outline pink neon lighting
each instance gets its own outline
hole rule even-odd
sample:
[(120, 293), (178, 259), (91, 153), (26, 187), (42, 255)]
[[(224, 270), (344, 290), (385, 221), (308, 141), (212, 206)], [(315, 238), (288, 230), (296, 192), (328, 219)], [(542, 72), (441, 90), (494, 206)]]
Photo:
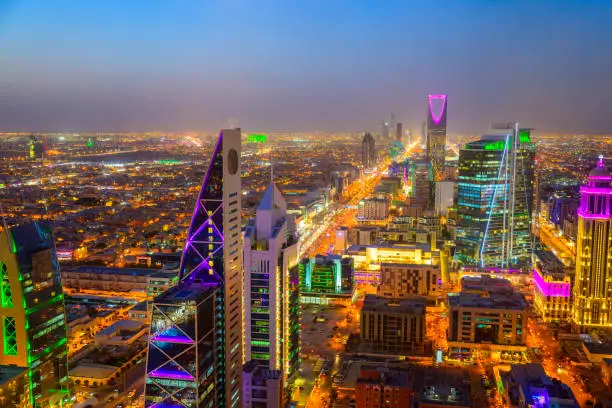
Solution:
[(595, 219), (606, 220), (612, 216), (608, 213), (604, 214), (592, 214), (587, 212), (583, 209), (582, 208), (578, 210), (578, 216), (579, 216), (585, 219)]
[(603, 195), (612, 195), (612, 188), (608, 187), (598, 187), (582, 186), (580, 189), (580, 193), (592, 194)]
[(534, 269), (533, 278), (536, 285), (540, 293), (544, 294), (545, 296), (562, 297), (570, 297), (570, 283), (556, 281), (550, 282), (546, 282), (542, 277), (537, 270)]
[[(436, 126), (440, 122), (444, 113), (446, 107), (447, 95), (445, 94), (434, 94), (432, 95), (428, 95), (428, 100), (430, 111), (431, 117), (433, 121)], [(442, 107), (439, 113), (439, 116), (434, 114), (432, 101), (438, 99), (442, 100)]]
[(597, 167), (602, 168), (604, 167), (604, 160), (603, 162), (604, 157), (603, 155), (599, 155), (599, 159), (598, 162)]

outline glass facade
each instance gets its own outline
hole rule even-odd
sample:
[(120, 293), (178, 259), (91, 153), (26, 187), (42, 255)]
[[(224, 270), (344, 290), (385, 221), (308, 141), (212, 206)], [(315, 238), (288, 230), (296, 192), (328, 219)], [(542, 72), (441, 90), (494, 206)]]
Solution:
[[(215, 368), (215, 351), (219, 345), (215, 330), (222, 318), (219, 295), (216, 285), (209, 285), (207, 289), (192, 284), (191, 286), (175, 287), (157, 299), (153, 306), (150, 333), (150, 341), (147, 362), (146, 397), (145, 406), (180, 407), (214, 407), (216, 398), (215, 385), (218, 381)], [(180, 402), (176, 400), (176, 395), (180, 395)], [(213, 316), (210, 311), (218, 311)]]
[(196, 203), (179, 269), (178, 285), (154, 300), (147, 361), (145, 400), (145, 407), (227, 407), (234, 408), (240, 405), (240, 383), (242, 363), (242, 322), (241, 315), (242, 305), (240, 243), (240, 174), (239, 170), (240, 130), (224, 130), (220, 135)]
[(67, 338), (65, 309), (59, 270), (51, 224), (46, 222), (38, 222), (11, 228), (7, 248), (2, 248), (2, 256), (12, 252), (14, 259), (0, 259), (1, 282), (3, 353), (2, 363), (28, 367), (29, 397), (32, 406), (37, 407), (59, 406), (67, 402), (70, 396), (67, 361)]
[(521, 130), (520, 143), (514, 152), (512, 135), (484, 136), (481, 140), (469, 143), (460, 151), (457, 211), (458, 215), (456, 259), (466, 265), (490, 266), (499, 267), (522, 266), (530, 262), (533, 246), (530, 228), (533, 210), (535, 145), (529, 141), (529, 130)]

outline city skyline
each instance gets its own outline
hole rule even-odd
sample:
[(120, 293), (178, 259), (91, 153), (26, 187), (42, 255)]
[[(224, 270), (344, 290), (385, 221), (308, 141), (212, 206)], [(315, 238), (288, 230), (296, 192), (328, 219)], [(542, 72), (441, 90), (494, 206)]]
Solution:
[[(4, 25), (0, 33), (0, 85), (6, 90), (0, 100), (0, 131), (186, 131), (236, 126), (284, 131), (379, 131), (376, 125), (394, 111), (405, 129), (417, 130), (422, 120), (422, 106), (429, 93), (447, 93), (453, 101), (448, 134), (480, 134), (491, 122), (507, 118), (528, 123), (541, 132), (601, 134), (612, 130), (608, 95), (612, 90), (608, 76), (612, 62), (598, 45), (612, 39), (612, 30), (606, 23), (612, 6), (605, 2), (558, 4), (546, 1), (530, 7), (520, 3), (484, 6), (479, 0), (460, 6), (417, 6), (393, 1), (382, 8), (367, 4), (313, 2), (307, 6), (266, 3), (255, 6), (239, 1), (208, 4), (153, 2), (136, 2), (123, 6), (67, 1), (50, 5), (33, 0), (0, 5)], [(520, 31), (504, 21), (521, 21)], [(236, 29), (226, 30), (223, 22), (231, 22)], [(105, 21), (103, 29), (95, 21)]]

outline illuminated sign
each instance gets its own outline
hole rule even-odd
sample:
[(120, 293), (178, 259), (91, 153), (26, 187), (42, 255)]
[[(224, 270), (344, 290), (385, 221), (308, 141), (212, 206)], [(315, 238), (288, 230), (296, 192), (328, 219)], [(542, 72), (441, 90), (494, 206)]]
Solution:
[(267, 143), (267, 135), (263, 134), (250, 134), (248, 137), (248, 142), (251, 143)]

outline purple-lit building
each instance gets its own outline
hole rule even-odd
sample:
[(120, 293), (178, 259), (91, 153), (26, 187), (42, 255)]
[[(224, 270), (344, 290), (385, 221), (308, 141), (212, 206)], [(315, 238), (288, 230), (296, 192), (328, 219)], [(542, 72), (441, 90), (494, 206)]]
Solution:
[(544, 368), (539, 363), (530, 363), (521, 365), (512, 365), (510, 371), (506, 374), (502, 375), (502, 383), (504, 391), (504, 396), (509, 406), (518, 407), (548, 408), (553, 407), (576, 408), (580, 407), (573, 393), (568, 385), (556, 379), (549, 377), (545, 372)]
[(550, 251), (535, 251), (535, 258), (533, 274), (534, 290), (534, 304), (536, 311), (544, 322), (567, 322), (571, 315), (571, 303), (570, 299), (571, 291), (571, 278), (567, 275), (564, 264)]
[(152, 306), (145, 389), (145, 407), (166, 408), (219, 407), (236, 408), (241, 406), (242, 346), (242, 279), (240, 166), (241, 136), (239, 129), (221, 131), (195, 207), (180, 265), (178, 284), (155, 299)]
[(601, 155), (597, 165), (589, 174), (587, 181), (587, 185), (580, 188), (581, 200), (578, 212), (578, 232), (576, 242), (576, 271), (573, 292), (573, 322), (581, 329), (600, 327), (612, 327), (612, 176), (605, 166)]

